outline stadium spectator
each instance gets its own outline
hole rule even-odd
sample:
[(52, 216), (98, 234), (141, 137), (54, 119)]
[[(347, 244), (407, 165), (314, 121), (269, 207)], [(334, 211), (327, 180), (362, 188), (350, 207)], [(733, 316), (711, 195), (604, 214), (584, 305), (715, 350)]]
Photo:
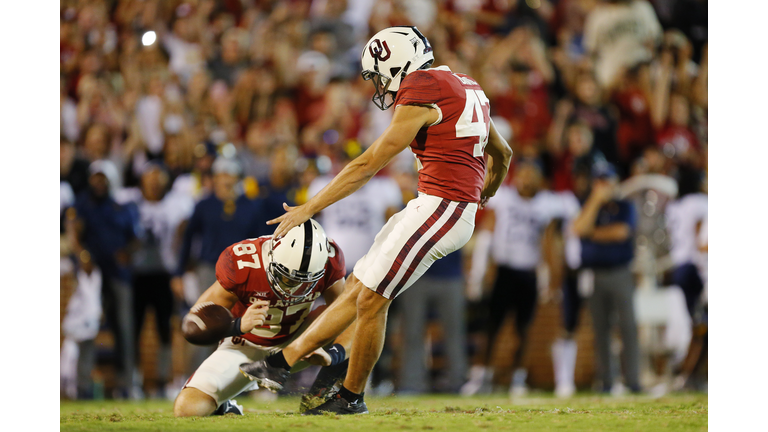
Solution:
[(585, 170), (589, 171), (596, 160), (605, 160), (604, 155), (593, 146), (594, 136), (590, 127), (585, 123), (578, 121), (568, 123), (568, 118), (573, 109), (573, 105), (567, 100), (561, 100), (556, 111), (555, 119), (551, 125), (548, 137), (548, 150), (551, 167), (551, 188), (556, 191), (574, 190), (576, 186), (575, 181), (576, 172)]
[(298, 191), (298, 185), (296, 181), (295, 163), (298, 156), (297, 148), (290, 144), (285, 144), (274, 149), (270, 159), (270, 167), (269, 182), (260, 189), (260, 195), (263, 199), (263, 208), (265, 220), (270, 220), (276, 218), (284, 213), (283, 205), (286, 204), (292, 206), (296, 204), (296, 195)]
[(60, 181), (68, 184), (75, 196), (79, 195), (87, 188), (89, 176), (88, 171), (89, 162), (78, 157), (76, 151), (74, 144), (62, 136), (60, 143)]
[(546, 56), (543, 41), (527, 25), (516, 29), (499, 45), (496, 54), (503, 58), (493, 62), (509, 61), (509, 66), (499, 71), (501, 76), (508, 76), (508, 84), (499, 83), (499, 89), (489, 88), (489, 96), (494, 113), (506, 119), (512, 127), (516, 144), (522, 147), (529, 146), (540, 147), (540, 143), (546, 135), (551, 116), (548, 108), (549, 100), (547, 86), (554, 78), (553, 68)]
[(162, 42), (170, 57), (168, 65), (169, 69), (181, 79), (182, 83), (187, 83), (193, 74), (202, 69), (204, 62), (204, 51), (199, 42), (202, 35), (198, 18), (193, 15), (193, 6), (188, 3), (182, 3), (176, 8), (173, 19), (170, 25), (171, 29), (161, 37)]
[[(650, 67), (646, 64), (631, 69), (626, 73), (621, 83), (617, 85), (616, 91), (612, 94), (612, 98), (619, 112), (619, 122), (617, 130), (617, 139), (620, 162), (624, 167), (629, 166), (631, 162), (639, 157), (645, 149), (652, 146), (654, 141), (651, 113), (652, 88), (650, 80)], [(625, 167), (624, 172), (628, 172)]]
[(245, 50), (242, 46), (246, 36), (244, 30), (236, 28), (230, 28), (221, 36), (221, 44), (219, 52), (213, 58), (207, 62), (207, 67), (211, 74), (213, 80), (221, 80), (227, 83), (230, 88), (234, 87), (240, 75), (246, 69), (246, 63), (243, 58), (243, 54)]
[(673, 4), (671, 18), (669, 23), (670, 27), (678, 29), (684, 33), (691, 41), (693, 45), (694, 51), (693, 59), (698, 61), (706, 56), (705, 52), (708, 36), (707, 24), (708, 18), (707, 0), (676, 0)]
[(270, 167), (270, 157), (272, 148), (276, 141), (273, 137), (273, 132), (269, 121), (263, 120), (249, 124), (245, 137), (245, 145), (241, 152), (241, 158), (244, 168), (244, 175), (248, 178), (252, 178), (260, 185), (264, 185), (269, 181)]
[(639, 347), (634, 308), (634, 281), (629, 266), (634, 254), (632, 235), (636, 228), (637, 216), (632, 202), (614, 199), (618, 175), (611, 163), (603, 162), (593, 166), (593, 177), (591, 193), (573, 223), (573, 229), (581, 239), (581, 266), (592, 270), (592, 292), (589, 302), (595, 337), (595, 350), (597, 375), (601, 382), (601, 392), (617, 391), (613, 388), (614, 383), (613, 370), (611, 363), (611, 340), (613, 315), (617, 314), (621, 336), (624, 384), (633, 392), (640, 392), (639, 371)]
[(570, 122), (578, 121), (587, 124), (592, 131), (594, 148), (600, 152), (610, 162), (616, 164), (620, 162), (619, 157), (616, 132), (618, 124), (617, 114), (614, 107), (606, 104), (603, 100), (604, 91), (599, 87), (592, 72), (588, 71), (582, 71), (576, 75), (573, 93), (574, 97), (572, 113), (570, 117)]
[(156, 75), (150, 78), (147, 85), (146, 93), (136, 102), (136, 116), (139, 128), (141, 138), (149, 158), (157, 158), (161, 153), (163, 149), (165, 139), (162, 121), (164, 106), (164, 102), (163, 98), (165, 90), (164, 84), (160, 76)]
[[(188, 196), (197, 202), (206, 197), (213, 191), (213, 179), (212, 166), (217, 154), (216, 146), (209, 141), (195, 145), (192, 152), (194, 162), (191, 170), (185, 171), (174, 178), (173, 173), (169, 171), (169, 175), (173, 184), (172, 191)], [(168, 155), (164, 160), (165, 163), (171, 160), (177, 160), (177, 156), (171, 156), (172, 147), (166, 146), (166, 151)], [(180, 153), (187, 153), (182, 149), (178, 149)], [(169, 166), (164, 164), (166, 168)]]
[[(114, 200), (112, 191), (118, 187), (117, 170), (110, 162), (100, 160), (92, 163), (89, 167), (89, 188), (78, 196), (72, 211), (67, 217), (69, 221), (67, 225), (74, 253), (83, 261), (92, 260), (101, 272), (103, 288), (102, 293), (107, 322), (114, 333), (119, 372), (118, 386), (115, 397), (128, 398), (137, 398), (141, 395), (134, 381), (135, 357), (133, 309), (133, 293), (130, 285), (132, 274), (131, 254), (141, 233), (136, 205), (120, 205)], [(88, 256), (89, 260), (84, 260), (84, 253)]]
[(596, 76), (601, 86), (606, 89), (612, 89), (621, 77), (623, 70), (632, 68), (641, 62), (651, 60), (653, 53), (652, 49), (661, 37), (661, 26), (651, 5), (646, 0), (603, 0), (588, 14), (584, 27), (584, 45), (588, 53), (595, 58)]

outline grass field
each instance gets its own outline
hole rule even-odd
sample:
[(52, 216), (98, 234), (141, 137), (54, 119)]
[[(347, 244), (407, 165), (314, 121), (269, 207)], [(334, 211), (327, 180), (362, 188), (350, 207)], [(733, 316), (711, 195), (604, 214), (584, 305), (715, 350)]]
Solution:
[(235, 416), (177, 419), (172, 416), (172, 404), (166, 401), (128, 402), (105, 401), (93, 402), (76, 402), (62, 401), (60, 407), (60, 431), (250, 431), (357, 431), (430, 430), (459, 431), (465, 430), (556, 431), (608, 431), (708, 430), (708, 399), (706, 394), (689, 394), (671, 395), (658, 399), (640, 396), (634, 397), (612, 398), (585, 394), (563, 402), (547, 396), (523, 398), (513, 402), (502, 396), (466, 398), (438, 395), (432, 396), (375, 398), (367, 399), (370, 415), (342, 417), (337, 416), (307, 417), (297, 414), (298, 398), (281, 398), (273, 402), (260, 402), (243, 395), (238, 400), (246, 410), (245, 416)]

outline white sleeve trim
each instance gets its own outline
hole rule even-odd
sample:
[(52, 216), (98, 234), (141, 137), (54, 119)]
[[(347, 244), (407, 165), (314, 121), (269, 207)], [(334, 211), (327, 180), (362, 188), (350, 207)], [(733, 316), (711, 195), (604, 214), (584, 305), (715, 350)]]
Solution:
[[(433, 104), (415, 105), (417, 106), (421, 106), (430, 107), (436, 109), (438, 112), (439, 117), (438, 118), (434, 123), (427, 125), (427, 127), (435, 126), (441, 122), (443, 118), (442, 110), (440, 108), (437, 104), (431, 103)], [(395, 109), (400, 106), (407, 105), (411, 105), (409, 104), (399, 104), (397, 105), (396, 105)]]
[(438, 105), (433, 103), (434, 104), (430, 104), (430, 106), (438, 111), (438, 115), (439, 115), (438, 119), (433, 123), (427, 126), (429, 127), (434, 126), (438, 124), (442, 121), (443, 117), (442, 111)]

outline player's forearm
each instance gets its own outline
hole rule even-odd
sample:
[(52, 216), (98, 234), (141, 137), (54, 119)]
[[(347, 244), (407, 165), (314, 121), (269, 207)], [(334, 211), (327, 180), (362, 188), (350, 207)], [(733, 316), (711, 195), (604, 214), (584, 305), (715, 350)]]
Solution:
[(483, 196), (493, 197), (500, 187), (504, 180), (508, 171), (511, 159), (511, 151), (509, 156), (497, 162), (496, 158), (489, 159), (490, 168), (486, 178), (486, 184), (483, 191)]
[(419, 128), (412, 125), (406, 125), (401, 127), (393, 122), (385, 133), (374, 142), (368, 150), (345, 166), (342, 170), (332, 181), (307, 203), (313, 214), (318, 213), (330, 205), (348, 196), (361, 188), (377, 173), (388, 164), (391, 159), (402, 151), (414, 138)]
[[(469, 278), (468, 282), (473, 289), (481, 289), (482, 280), (488, 267), (488, 258), (490, 253), (492, 242), (492, 232), (488, 230), (480, 230), (477, 235), (475, 242), (475, 246), (473, 250), (471, 262), (471, 269), (469, 273)], [(481, 293), (473, 293), (477, 295)]]
[(435, 109), (419, 106), (402, 106), (395, 111), (392, 122), (385, 132), (361, 155), (352, 161), (324, 188), (306, 204), (313, 215), (332, 204), (350, 195), (362, 187), (380, 170), (411, 143), (420, 129), (430, 120), (435, 121), (437, 114)]
[(507, 174), (511, 161), (513, 152), (511, 148), (504, 138), (499, 133), (491, 120), (489, 130), (489, 137), (486, 152), (490, 157), (488, 161), (488, 169), (482, 194), (483, 198), (494, 196)]
[(70, 246), (75, 255), (79, 255), (84, 249), (81, 241), (82, 223), (74, 217), (74, 213), (67, 213), (67, 220), (65, 223), (65, 234), (70, 244)]
[(197, 305), (207, 302), (211, 302), (229, 309), (233, 307), (237, 300), (236, 296), (223, 288), (218, 281), (213, 284), (205, 291), (201, 295), (195, 303)]
[(628, 224), (624, 223), (615, 223), (613, 224), (594, 228), (593, 232), (591, 236), (591, 240), (597, 243), (610, 243), (627, 241), (631, 234), (631, 230)]
[(324, 188), (314, 197), (307, 202), (312, 213), (316, 214), (332, 204), (350, 195), (361, 188), (364, 185), (374, 176), (379, 169), (372, 169), (371, 165), (359, 160), (362, 156), (351, 162)]
[(660, 75), (653, 90), (653, 100), (652, 100), (650, 113), (652, 124), (656, 129), (663, 127), (667, 120), (668, 116), (668, 105), (672, 73), (669, 67), (663, 65), (661, 69)]

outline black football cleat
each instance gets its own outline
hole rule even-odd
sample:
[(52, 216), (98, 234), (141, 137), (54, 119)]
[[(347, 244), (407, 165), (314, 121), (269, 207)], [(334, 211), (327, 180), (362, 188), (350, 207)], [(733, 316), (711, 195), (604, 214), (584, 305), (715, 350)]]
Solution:
[(265, 388), (274, 393), (282, 389), (290, 373), (283, 368), (270, 366), (264, 359), (250, 363), (244, 363), (240, 365), (240, 371), (252, 381), (256, 381), (260, 388)]
[(244, 415), (243, 409), (242, 405), (237, 404), (236, 400), (234, 399), (223, 402), (212, 415), (223, 415), (227, 414)]
[(302, 413), (318, 406), (324, 403), (332, 397), (340, 388), (346, 375), (348, 367), (348, 359), (343, 362), (334, 366), (329, 366), (321, 368), (314, 382), (308, 391), (303, 395), (300, 403), (299, 412)]
[(325, 413), (330, 413), (339, 415), (362, 414), (368, 414), (369, 412), (363, 399), (361, 398), (353, 402), (350, 402), (345, 399), (338, 393), (334, 393), (328, 401), (312, 409), (303, 412), (302, 415), (322, 415)]

